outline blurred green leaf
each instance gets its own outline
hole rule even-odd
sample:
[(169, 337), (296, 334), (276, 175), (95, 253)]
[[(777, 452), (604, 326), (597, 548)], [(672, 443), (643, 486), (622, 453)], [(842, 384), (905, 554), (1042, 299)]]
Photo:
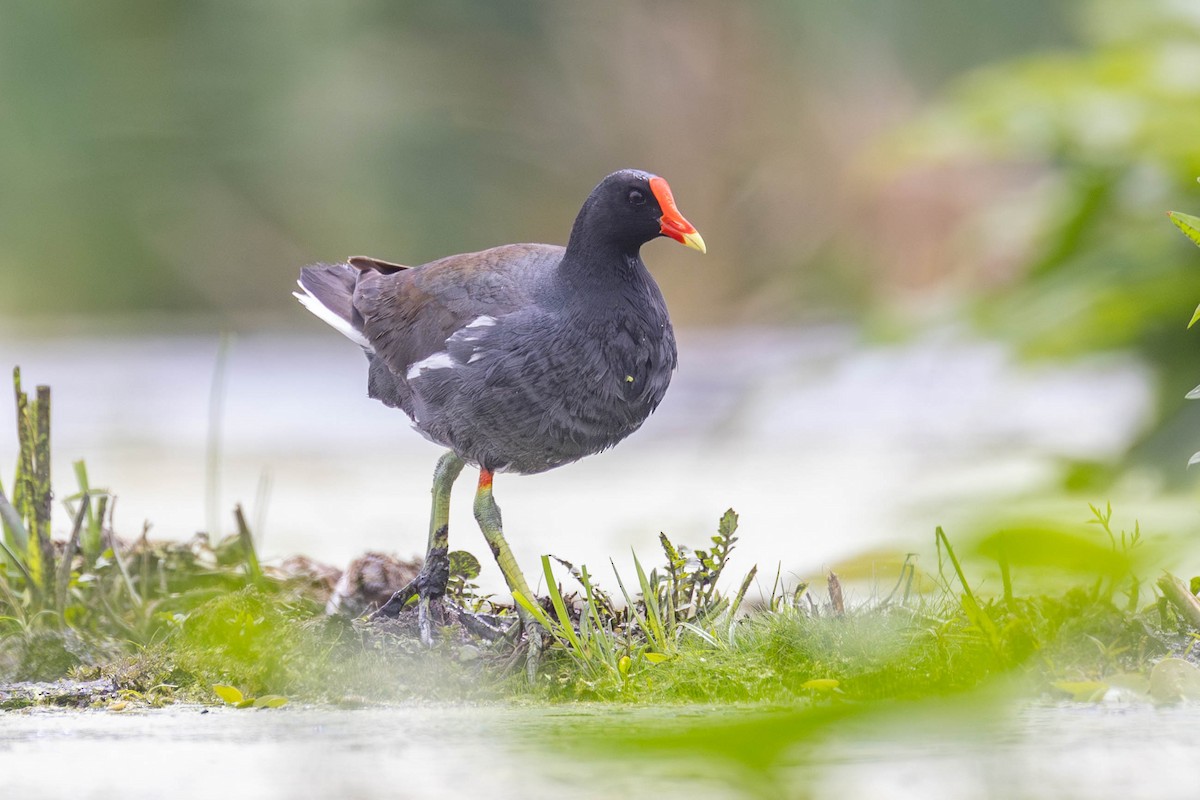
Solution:
[(1149, 694), (1157, 703), (1170, 703), (1185, 700), (1200, 700), (1200, 670), (1193, 664), (1181, 658), (1167, 658), (1160, 661), (1151, 671), (1149, 685)]
[(1046, 567), (1082, 575), (1120, 575), (1130, 571), (1130, 559), (1106, 543), (1100, 544), (1091, 537), (1045, 525), (1032, 524), (998, 531), (979, 540), (974, 547), (974, 554), (993, 560), (1005, 559), (1010, 565), (1028, 567)]
[(1172, 211), (1167, 213), (1171, 220), (1191, 241), (1200, 246), (1200, 218), (1192, 215)]
[(1052, 684), (1055, 689), (1067, 695), (1076, 702), (1098, 702), (1103, 699), (1109, 688), (1108, 684), (1097, 681), (1057, 681)]
[(233, 686), (218, 684), (214, 684), (212, 688), (219, 698), (229, 705), (236, 705), (244, 701), (244, 695), (240, 690)]

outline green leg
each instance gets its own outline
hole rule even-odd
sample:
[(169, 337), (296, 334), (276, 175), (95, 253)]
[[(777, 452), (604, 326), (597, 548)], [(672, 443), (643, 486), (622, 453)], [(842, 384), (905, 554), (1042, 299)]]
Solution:
[(452, 452), (447, 452), (439, 461), (435, 470), (432, 491), (432, 508), (426, 556), (422, 569), (416, 578), (408, 585), (394, 594), (391, 599), (372, 616), (397, 616), (414, 594), (418, 595), (418, 623), (421, 639), (427, 645), (433, 644), (431, 609), (440, 602), (445, 593), (449, 575), (448, 538), (449, 505), (452, 486), (464, 466), (464, 461)]
[[(493, 473), (481, 468), (479, 482), (474, 504), (475, 517), (511, 591), (518, 592), (530, 602), (536, 602), (536, 597), (529, 587), (502, 532), (502, 524), (500, 510), (494, 500), (492, 490)], [(544, 643), (544, 633), (538, 623), (518, 603), (517, 611), (522, 628), (526, 635), (529, 647), (526, 663), (527, 673), (530, 680), (534, 680)]]

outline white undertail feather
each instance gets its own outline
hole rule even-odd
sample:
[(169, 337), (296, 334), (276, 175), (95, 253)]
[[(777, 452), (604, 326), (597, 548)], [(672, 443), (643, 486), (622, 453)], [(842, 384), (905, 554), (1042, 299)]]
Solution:
[(441, 351), (411, 365), (408, 369), (406, 375), (406, 379), (410, 381), (414, 380), (423, 373), (431, 370), (451, 368), (455, 366), (455, 363), (448, 352)]
[(309, 311), (348, 338), (368, 351), (373, 353), (374, 349), (362, 333), (354, 328), (351, 323), (341, 317), (325, 306), (302, 285), (304, 284), (298, 282), (302, 291), (292, 293)]

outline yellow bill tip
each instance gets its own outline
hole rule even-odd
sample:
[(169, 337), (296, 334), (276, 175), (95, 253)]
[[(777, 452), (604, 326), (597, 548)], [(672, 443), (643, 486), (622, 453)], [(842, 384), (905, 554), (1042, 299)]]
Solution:
[(682, 235), (682, 243), (686, 246), (696, 250), (703, 254), (706, 253), (706, 247), (703, 239), (699, 232), (690, 232)]

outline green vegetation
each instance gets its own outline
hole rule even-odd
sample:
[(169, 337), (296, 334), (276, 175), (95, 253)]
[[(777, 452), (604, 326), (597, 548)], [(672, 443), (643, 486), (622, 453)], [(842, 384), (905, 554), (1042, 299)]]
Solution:
[[(461, 626), (446, 627), (432, 652), (421, 647), (406, 620), (376, 624), (323, 614), (329, 585), (299, 567), (289, 572), (259, 563), (242, 515), (236, 514), (238, 533), (213, 545), (203, 535), (184, 543), (121, 542), (105, 516), (104, 491), (88, 488), (82, 464), (76, 471), (82, 490), (65, 499), (75, 524), (66, 542), (50, 540), (47, 509), (50, 391), (40, 386), (32, 402), (22, 392), (16, 375), (21, 447), (11, 500), (0, 490), (5, 555), (0, 576), (0, 680), (103, 680), (120, 699), (156, 704), (182, 699), (271, 708), (289, 700), (356, 704), (414, 699), (493, 699), (590, 700), (627, 703), (748, 703), (808, 707), (921, 700), (970, 692), (999, 681), (1074, 699), (1103, 696), (1110, 680), (1126, 684), (1169, 654), (1190, 655), (1200, 621), (1200, 606), (1193, 589), (1167, 575), (1149, 592), (1143, 578), (1149, 562), (1141, 530), (1115, 531), (1110, 508), (1092, 508), (1094, 525), (1081, 531), (1038, 526), (1009, 527), (955, 547), (942, 529), (936, 530), (937, 572), (925, 573), (910, 556), (902, 561), (891, 589), (857, 605), (846, 606), (840, 579), (831, 573), (822, 592), (809, 585), (786, 586), (779, 576), (762, 588), (755, 568), (737, 581), (725, 581), (739, 521), (732, 510), (723, 515), (707, 549), (691, 549), (661, 535), (664, 564), (648, 571), (635, 557), (635, 577), (614, 575), (619, 601), (585, 568), (558, 561), (576, 590), (568, 591), (557, 581), (551, 559), (542, 559), (549, 598), (539, 604), (518, 598), (552, 633), (554, 641), (532, 686), (515, 669), (511, 644), (485, 642)], [(459, 557), (464, 566), (450, 588), (452, 602), (511, 621), (515, 610), (476, 595), (473, 559)], [(999, 571), (1001, 592), (985, 592), (979, 578)]]
[[(1200, 246), (1200, 218), (1179, 212), (1169, 212), (1169, 216), (1173, 223), (1183, 232), (1185, 236), (1198, 246)], [(1197, 306), (1188, 324), (1189, 330), (1200, 318), (1200, 306)], [(1200, 385), (1186, 395), (1187, 400), (1200, 398)], [(1200, 451), (1191, 456), (1188, 462), (1188, 467), (1200, 462)]]
[(1184, 5), (1159, 1), (1134, 4), (1089, 0), (1078, 5), (1081, 46), (998, 61), (958, 77), (918, 120), (887, 137), (872, 163), (885, 181), (934, 182), (970, 209), (956, 217), (945, 238), (956, 243), (954, 264), (942, 265), (973, 291), (968, 314), (989, 335), (1005, 337), (1029, 357), (1070, 358), (1106, 351), (1134, 352), (1156, 372), (1158, 395), (1157, 424), (1134, 448), (1124, 466), (1153, 465), (1171, 482), (1181, 482), (1182, 443), (1197, 435), (1198, 416), (1182, 411), (1182, 377), (1194, 356), (1180, 344), (1177, 324), (1195, 284), (1195, 271), (1179, 243), (1161, 235), (1161, 211), (1193, 198), (1200, 169), (1200, 118), (1192, 112), (1200, 98), (1193, 67), (1200, 45), (1200, 23)]

